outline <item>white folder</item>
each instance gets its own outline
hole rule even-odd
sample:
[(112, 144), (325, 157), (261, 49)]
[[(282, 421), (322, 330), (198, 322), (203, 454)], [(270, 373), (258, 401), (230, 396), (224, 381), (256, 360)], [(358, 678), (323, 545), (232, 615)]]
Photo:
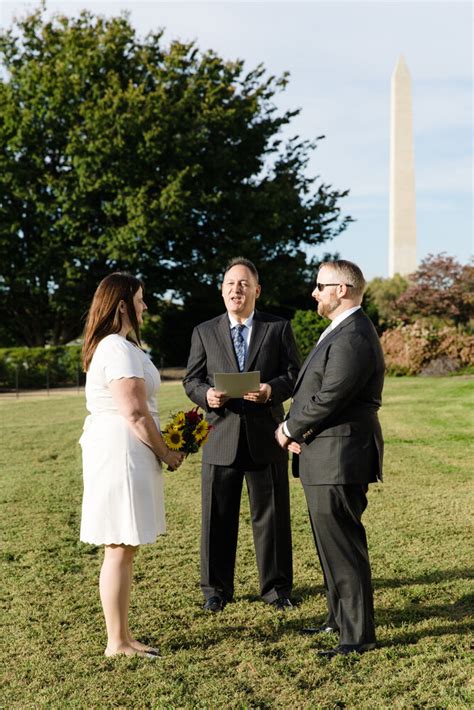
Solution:
[(253, 372), (231, 373), (214, 373), (214, 386), (216, 390), (224, 393), (231, 398), (240, 398), (248, 392), (258, 392), (260, 384), (260, 371), (251, 371)]

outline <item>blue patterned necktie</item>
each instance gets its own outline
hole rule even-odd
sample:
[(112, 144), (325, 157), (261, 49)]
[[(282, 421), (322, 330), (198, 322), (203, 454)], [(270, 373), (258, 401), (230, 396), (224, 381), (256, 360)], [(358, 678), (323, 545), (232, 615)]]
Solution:
[(244, 325), (237, 325), (232, 328), (231, 331), (232, 338), (240, 372), (244, 370), (245, 363), (246, 349), (246, 342), (242, 334), (243, 329), (247, 326)]

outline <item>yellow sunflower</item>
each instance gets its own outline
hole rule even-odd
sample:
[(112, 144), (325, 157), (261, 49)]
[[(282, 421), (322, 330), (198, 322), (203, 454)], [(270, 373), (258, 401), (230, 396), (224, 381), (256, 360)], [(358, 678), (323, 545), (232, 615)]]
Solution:
[(203, 441), (207, 437), (209, 430), (209, 426), (208, 422), (203, 418), (196, 427), (194, 434), (195, 438), (197, 442)]
[(180, 411), (174, 416), (173, 421), (173, 428), (179, 428), (177, 429), (183, 428), (186, 422), (185, 413), (182, 411)]
[(163, 432), (163, 437), (167, 446), (172, 450), (179, 451), (183, 447), (184, 443), (184, 438), (180, 430), (173, 427), (171, 427)]

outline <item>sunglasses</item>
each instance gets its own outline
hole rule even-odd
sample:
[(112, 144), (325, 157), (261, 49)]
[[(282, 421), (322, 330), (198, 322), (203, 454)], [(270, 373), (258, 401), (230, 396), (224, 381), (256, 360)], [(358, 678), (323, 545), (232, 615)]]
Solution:
[(319, 292), (323, 291), (325, 287), (329, 286), (333, 286), (344, 285), (347, 287), (353, 287), (353, 285), (349, 284), (332, 283), (328, 283), (324, 284), (318, 282), (317, 284), (316, 282), (316, 286)]

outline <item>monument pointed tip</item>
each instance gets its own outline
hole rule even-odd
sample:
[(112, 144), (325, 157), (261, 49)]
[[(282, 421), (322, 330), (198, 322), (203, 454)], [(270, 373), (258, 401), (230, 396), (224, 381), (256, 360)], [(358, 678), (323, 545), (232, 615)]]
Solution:
[(398, 58), (397, 62), (395, 66), (394, 73), (396, 75), (400, 73), (409, 74), (409, 70), (405, 58), (403, 54), (400, 54)]

